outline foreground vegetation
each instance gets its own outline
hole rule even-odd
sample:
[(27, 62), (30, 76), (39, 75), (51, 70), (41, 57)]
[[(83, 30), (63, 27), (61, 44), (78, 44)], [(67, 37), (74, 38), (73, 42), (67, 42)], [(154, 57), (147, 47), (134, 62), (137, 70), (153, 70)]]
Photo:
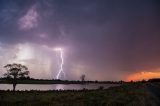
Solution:
[(26, 105), (32, 106), (36, 106), (34, 105), (41, 106), (109, 106), (121, 106), (125, 105), (130, 106), (158, 106), (158, 99), (148, 92), (145, 88), (144, 84), (137, 84), (132, 83), (134, 84), (127, 84), (117, 87), (112, 87), (108, 89), (104, 89), (102, 88), (95, 90), (84, 90), (86, 89), (79, 91), (53, 91), (18, 91), (14, 92), (10, 91), (0, 91), (0, 106), (28, 106)]

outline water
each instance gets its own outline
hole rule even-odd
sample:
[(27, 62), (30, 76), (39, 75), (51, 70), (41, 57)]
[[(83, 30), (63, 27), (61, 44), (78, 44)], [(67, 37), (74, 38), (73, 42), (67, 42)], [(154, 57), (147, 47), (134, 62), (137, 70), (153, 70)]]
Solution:
[[(80, 90), (85, 88), (88, 89), (97, 89), (101, 86), (105, 87), (103, 88), (105, 89), (110, 88), (108, 87), (119, 86), (119, 84), (83, 84), (85, 85), (79, 84), (17, 84), (16, 89), (17, 90)], [(0, 84), (0, 90), (9, 90), (7, 89), (11, 90), (13, 89), (12, 86), (13, 88), (12, 84)]]

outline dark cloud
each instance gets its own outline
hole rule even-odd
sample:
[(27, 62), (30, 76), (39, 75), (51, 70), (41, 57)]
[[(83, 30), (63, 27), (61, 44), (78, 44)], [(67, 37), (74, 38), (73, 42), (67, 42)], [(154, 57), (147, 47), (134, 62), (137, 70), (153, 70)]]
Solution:
[[(160, 19), (159, 7), (160, 3), (158, 0), (129, 0), (120, 0), (122, 1), (114, 0), (38, 0), (28, 0), (24, 1), (20, 0), (1, 0), (0, 3), (0, 42), (7, 44), (13, 44), (27, 42), (33, 42), (39, 44), (43, 44), (51, 46), (55, 46), (59, 45), (68, 47), (72, 48), (69, 53), (67, 59), (72, 63), (83, 64), (87, 66), (94, 73), (109, 73), (113, 70), (118, 73), (125, 74), (136, 71), (146, 69), (154, 68), (159, 67), (160, 63), (160, 48), (159, 50), (160, 42), (159, 43), (160, 35), (160, 23), (159, 19)], [(33, 6), (35, 6), (35, 10), (39, 16), (37, 20), (38, 24), (37, 26), (28, 30), (20, 30), (18, 24), (18, 20), (26, 14)], [(107, 77), (102, 75), (104, 80)]]

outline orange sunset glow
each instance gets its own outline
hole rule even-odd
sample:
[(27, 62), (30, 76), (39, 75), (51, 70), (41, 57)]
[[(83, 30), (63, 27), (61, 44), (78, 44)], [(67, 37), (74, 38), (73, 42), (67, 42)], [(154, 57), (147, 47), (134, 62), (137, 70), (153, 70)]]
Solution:
[(147, 80), (153, 78), (160, 78), (160, 72), (137, 72), (139, 73), (135, 73), (130, 75), (126, 78), (126, 81), (132, 81), (130, 80), (136, 81), (143, 80)]

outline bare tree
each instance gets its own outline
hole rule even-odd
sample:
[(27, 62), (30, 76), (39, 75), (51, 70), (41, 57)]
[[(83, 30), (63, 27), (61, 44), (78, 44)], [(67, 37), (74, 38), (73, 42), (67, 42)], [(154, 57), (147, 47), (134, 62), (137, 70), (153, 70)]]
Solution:
[(12, 79), (13, 89), (14, 92), (15, 90), (15, 88), (17, 84), (17, 79), (23, 77), (23, 78), (28, 77), (29, 73), (28, 68), (26, 66), (19, 64), (14, 63), (12, 64), (8, 64), (3, 67), (6, 69), (7, 72), (3, 75)]
[(82, 74), (80, 78), (83, 83), (85, 80), (85, 74)]

